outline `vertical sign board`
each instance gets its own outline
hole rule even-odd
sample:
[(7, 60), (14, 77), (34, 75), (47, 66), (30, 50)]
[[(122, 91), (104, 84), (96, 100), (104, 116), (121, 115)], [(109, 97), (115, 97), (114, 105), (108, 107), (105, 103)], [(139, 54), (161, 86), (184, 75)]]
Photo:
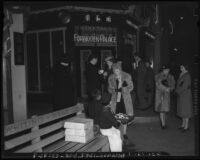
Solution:
[(14, 32), (14, 59), (15, 65), (24, 65), (24, 41), (23, 37), (24, 39), (23, 33)]

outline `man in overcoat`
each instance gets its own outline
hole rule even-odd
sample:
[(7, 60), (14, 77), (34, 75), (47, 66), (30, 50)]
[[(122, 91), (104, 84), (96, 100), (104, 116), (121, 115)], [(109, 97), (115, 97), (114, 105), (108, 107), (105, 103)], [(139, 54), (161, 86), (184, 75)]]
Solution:
[(60, 62), (55, 66), (53, 76), (54, 80), (53, 81), (53, 105), (54, 111), (62, 109), (73, 106), (76, 102), (75, 93), (75, 89), (74, 84), (72, 78), (70, 66), (70, 59), (69, 54), (68, 56), (66, 52), (60, 59)]

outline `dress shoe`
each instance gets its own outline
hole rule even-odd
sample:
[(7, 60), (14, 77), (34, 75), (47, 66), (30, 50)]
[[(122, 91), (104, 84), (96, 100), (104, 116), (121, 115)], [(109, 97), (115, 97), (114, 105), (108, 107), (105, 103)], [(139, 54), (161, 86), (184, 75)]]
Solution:
[(183, 128), (182, 131), (182, 133), (184, 133), (190, 130), (188, 129), (190, 128), (185, 128), (187, 129)]
[(181, 126), (177, 129), (182, 130), (184, 128)]
[(163, 125), (160, 127), (164, 130), (168, 128), (167, 125)]
[(128, 136), (127, 135), (123, 135), (123, 137), (126, 141), (128, 138)]

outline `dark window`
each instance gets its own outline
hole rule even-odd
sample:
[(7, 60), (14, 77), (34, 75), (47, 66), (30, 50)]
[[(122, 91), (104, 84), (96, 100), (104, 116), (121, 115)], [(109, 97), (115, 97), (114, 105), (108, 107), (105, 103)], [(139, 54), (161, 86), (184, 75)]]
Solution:
[(50, 36), (49, 32), (42, 32), (44, 33), (39, 33), (39, 53), (40, 69), (40, 77), (41, 87), (41, 91), (51, 91), (52, 85), (52, 74), (50, 62)]
[(38, 68), (37, 51), (37, 41), (36, 34), (34, 33), (32, 34), (28, 34), (27, 37), (27, 70), (28, 86), (28, 90), (31, 91), (38, 91), (39, 87), (38, 80)]
[(52, 46), (53, 62), (54, 67), (56, 63), (58, 63), (60, 55), (62, 55), (64, 53), (64, 49), (63, 36), (63, 31), (53, 31), (52, 34)]

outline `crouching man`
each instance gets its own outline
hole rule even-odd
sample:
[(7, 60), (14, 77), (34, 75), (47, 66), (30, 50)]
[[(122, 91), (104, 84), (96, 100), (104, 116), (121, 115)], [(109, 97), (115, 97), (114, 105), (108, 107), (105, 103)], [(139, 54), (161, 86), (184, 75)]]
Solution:
[(122, 141), (119, 128), (120, 127), (120, 123), (115, 119), (114, 115), (111, 111), (111, 109), (109, 105), (105, 106), (102, 105), (102, 110), (100, 114), (99, 125), (100, 127), (100, 131), (102, 135), (108, 136), (108, 139), (110, 144), (110, 148), (111, 152), (122, 152)]

